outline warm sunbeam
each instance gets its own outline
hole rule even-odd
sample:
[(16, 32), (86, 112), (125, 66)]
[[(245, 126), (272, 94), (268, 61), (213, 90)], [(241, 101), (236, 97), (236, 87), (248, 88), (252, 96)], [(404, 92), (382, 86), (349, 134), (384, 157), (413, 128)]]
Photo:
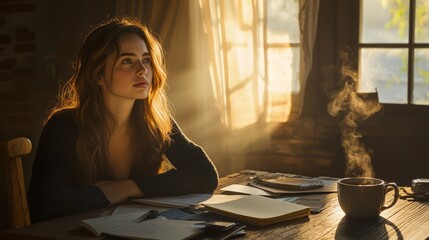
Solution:
[[(221, 111), (221, 121), (231, 129), (240, 129), (260, 121), (265, 122), (286, 122), (291, 112), (293, 101), (293, 96), (300, 91), (299, 80), (299, 66), (300, 56), (297, 6), (286, 6), (277, 0), (265, 5), (254, 1), (222, 1), (218, 3), (200, 1), (200, 7), (204, 8), (208, 4), (210, 8), (205, 10), (210, 16), (205, 18), (210, 20), (212, 24), (206, 24), (205, 28), (212, 39), (211, 44), (212, 50), (209, 70), (213, 94), (216, 99), (217, 108)], [(287, 18), (291, 24), (279, 24)]]

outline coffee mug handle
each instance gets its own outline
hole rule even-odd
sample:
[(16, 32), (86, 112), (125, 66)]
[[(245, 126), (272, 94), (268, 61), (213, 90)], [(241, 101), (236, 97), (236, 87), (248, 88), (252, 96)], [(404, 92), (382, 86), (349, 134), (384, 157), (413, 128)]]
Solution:
[(394, 194), (394, 198), (391, 204), (387, 206), (385, 204), (381, 209), (381, 211), (385, 210), (389, 208), (390, 208), (395, 205), (398, 199), (399, 195), (399, 189), (397, 185), (395, 185), (397, 184), (392, 182), (390, 183), (386, 183), (385, 185), (386, 189), (385, 187), (385, 193), (386, 195), (389, 186), (393, 188), (395, 192)]

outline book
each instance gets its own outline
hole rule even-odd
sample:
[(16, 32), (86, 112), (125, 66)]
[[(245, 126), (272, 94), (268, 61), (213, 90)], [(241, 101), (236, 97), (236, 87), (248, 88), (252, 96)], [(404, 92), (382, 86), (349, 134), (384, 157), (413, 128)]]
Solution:
[[(244, 194), (248, 194), (266, 196), (272, 196), (272, 197), (289, 194), (294, 194), (317, 193), (333, 193), (337, 192), (337, 181), (331, 180), (325, 180), (321, 179), (324, 185), (322, 188), (313, 189), (307, 190), (282, 190), (256, 184), (249, 183), (250, 186), (239, 184), (232, 184), (228, 186), (222, 188), (219, 190), (225, 191)], [(258, 189), (259, 191), (263, 190), (263, 192), (257, 193)]]
[(308, 216), (310, 212), (310, 208), (302, 205), (256, 195), (247, 195), (235, 200), (219, 203), (202, 203), (208, 210), (227, 217), (246, 223), (258, 226), (265, 226), (285, 221)]
[(323, 187), (319, 188), (304, 190), (284, 190), (276, 188), (265, 186), (249, 181), (249, 185), (277, 195), (286, 194), (292, 194), (301, 193), (299, 194), (306, 193), (333, 193), (337, 192), (337, 181), (333, 180), (328, 180), (320, 179), (321, 182), (323, 182)]
[[(242, 236), (246, 234), (245, 230), (244, 230), (246, 226), (242, 224), (236, 223), (231, 223), (231, 226), (218, 228), (217, 226), (213, 227), (207, 224), (211, 224), (212, 223), (207, 223), (205, 228), (205, 230), (203, 234), (197, 236), (197, 239), (202, 240), (224, 240), (237, 237)], [(217, 223), (219, 222), (214, 222)]]
[(251, 179), (249, 183), (255, 185), (259, 185), (277, 189), (282, 190), (300, 191), (307, 190), (322, 188), (324, 185), (322, 181), (315, 179), (304, 179), (300, 178), (282, 177), (273, 178), (265, 177), (255, 177)]
[(120, 238), (133, 239), (157, 239), (161, 240), (180, 239), (187, 239), (202, 234), (204, 230), (204, 226), (200, 225), (203, 221), (175, 220), (171, 220), (160, 217), (139, 222), (138, 218), (142, 215), (140, 211), (136, 213), (120, 214), (97, 218), (87, 219), (81, 221), (80, 226), (90, 231), (94, 235), (98, 237), (104, 235)]

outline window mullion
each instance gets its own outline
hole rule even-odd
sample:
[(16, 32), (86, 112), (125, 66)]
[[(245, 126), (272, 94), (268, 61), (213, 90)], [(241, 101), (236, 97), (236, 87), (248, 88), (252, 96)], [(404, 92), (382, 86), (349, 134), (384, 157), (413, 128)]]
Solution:
[(362, 48), (409, 48), (409, 43), (361, 43), (358, 45)]
[(267, 0), (264, 0), (263, 5), (263, 16), (264, 14), (263, 23), (263, 52), (264, 62), (263, 60), (264, 66), (264, 90), (263, 101), (264, 111), (263, 113), (266, 120), (270, 113), (268, 109), (269, 101), (269, 83), (270, 77), (268, 69), (268, 40), (267, 42), (268, 36), (268, 8), (267, 4), (268, 4)]
[(409, 37), (408, 58), (408, 90), (407, 88), (408, 94), (407, 93), (408, 99), (408, 104), (413, 104), (414, 80), (414, 45), (415, 39), (414, 41), (415, 27), (415, 21), (416, 1), (414, 0), (410, 0), (409, 13)]

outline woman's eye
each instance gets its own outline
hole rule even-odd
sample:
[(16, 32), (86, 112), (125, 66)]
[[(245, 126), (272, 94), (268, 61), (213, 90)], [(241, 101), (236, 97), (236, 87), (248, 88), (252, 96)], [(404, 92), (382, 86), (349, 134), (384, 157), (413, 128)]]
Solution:
[(151, 59), (149, 58), (144, 58), (142, 61), (143, 64), (151, 64)]
[(132, 59), (128, 58), (126, 59), (124, 59), (120, 62), (123, 64), (133, 64), (133, 63)]

